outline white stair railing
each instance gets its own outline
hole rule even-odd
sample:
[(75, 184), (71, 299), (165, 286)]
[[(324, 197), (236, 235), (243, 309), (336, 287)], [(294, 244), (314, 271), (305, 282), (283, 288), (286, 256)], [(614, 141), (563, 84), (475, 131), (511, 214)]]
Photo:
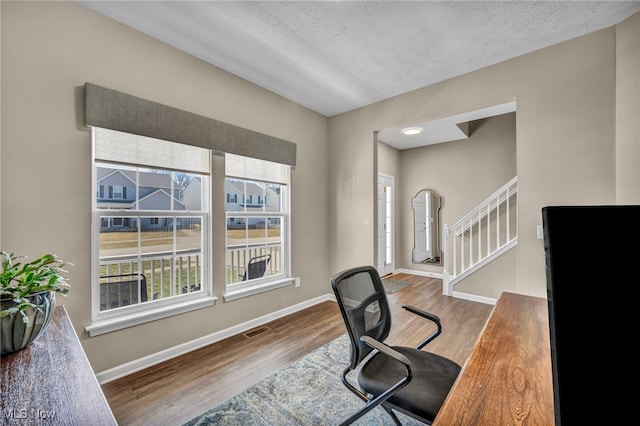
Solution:
[(444, 229), (444, 253), (443, 294), (452, 295), (454, 285), (458, 282), (511, 248), (517, 244), (517, 176), (516, 176), (450, 227), (445, 224)]

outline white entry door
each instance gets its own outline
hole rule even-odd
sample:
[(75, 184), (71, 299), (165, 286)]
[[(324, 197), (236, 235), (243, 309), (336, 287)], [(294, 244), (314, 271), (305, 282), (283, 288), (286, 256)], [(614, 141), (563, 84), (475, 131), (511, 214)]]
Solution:
[(393, 215), (394, 207), (394, 177), (389, 175), (379, 174), (377, 187), (378, 215), (377, 219), (378, 241), (378, 263), (377, 268), (380, 275), (383, 276), (394, 272), (395, 268), (394, 263), (394, 232), (394, 220)]

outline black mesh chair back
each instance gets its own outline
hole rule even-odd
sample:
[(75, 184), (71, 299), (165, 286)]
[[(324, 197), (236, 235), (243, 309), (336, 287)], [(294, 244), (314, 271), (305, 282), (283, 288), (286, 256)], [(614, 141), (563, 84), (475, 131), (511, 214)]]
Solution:
[(257, 278), (263, 277), (266, 271), (269, 262), (271, 258), (271, 254), (266, 254), (264, 255), (256, 256), (250, 259), (245, 270), (242, 280), (244, 281)]
[[(376, 269), (371, 266), (361, 266), (348, 269), (331, 277), (331, 285), (344, 320), (351, 344), (350, 361), (342, 374), (342, 382), (351, 391), (367, 403), (341, 424), (349, 425), (376, 407), (382, 407), (397, 426), (402, 424), (395, 412), (409, 416), (431, 425), (462, 368), (455, 362), (437, 354), (421, 349), (439, 335), (442, 330), (440, 319), (436, 314), (408, 305), (401, 307), (435, 324), (436, 330), (416, 347), (390, 346), (385, 343), (391, 328), (391, 313), (382, 281)], [(357, 370), (357, 386), (348, 374)]]
[(374, 349), (359, 338), (365, 335), (370, 336), (376, 340), (383, 341), (387, 338), (391, 327), (391, 316), (389, 306), (381, 279), (375, 269), (368, 267), (347, 270), (333, 277), (331, 281), (342, 315), (346, 322), (351, 345), (351, 353), (350, 360), (352, 370)]

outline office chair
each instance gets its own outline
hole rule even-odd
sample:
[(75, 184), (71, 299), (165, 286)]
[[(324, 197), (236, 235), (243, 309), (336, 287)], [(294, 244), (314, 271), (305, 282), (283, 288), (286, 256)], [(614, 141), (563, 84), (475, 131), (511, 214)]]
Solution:
[(259, 278), (265, 275), (266, 269), (271, 257), (271, 254), (262, 255), (256, 256), (250, 259), (244, 272), (242, 279), (243, 282), (250, 279)]
[(147, 286), (147, 282), (144, 274), (131, 273), (133, 274), (125, 274), (101, 276), (100, 279), (104, 279), (109, 281), (100, 283), (100, 298), (101, 310), (110, 309), (148, 301)]
[[(391, 329), (391, 313), (382, 282), (376, 269), (371, 266), (361, 266), (345, 270), (331, 277), (331, 284), (346, 326), (351, 343), (350, 362), (342, 374), (342, 381), (347, 388), (367, 403), (362, 408), (342, 423), (347, 426), (379, 405), (391, 416), (396, 425), (402, 425), (393, 409), (427, 424), (432, 423), (461, 370), (458, 364), (444, 357), (421, 349), (439, 335), (442, 329), (439, 317), (433, 314), (408, 305), (403, 308), (434, 323), (438, 328), (415, 348), (411, 347), (390, 346), (384, 343)], [(358, 369), (358, 387), (347, 379), (347, 374)]]

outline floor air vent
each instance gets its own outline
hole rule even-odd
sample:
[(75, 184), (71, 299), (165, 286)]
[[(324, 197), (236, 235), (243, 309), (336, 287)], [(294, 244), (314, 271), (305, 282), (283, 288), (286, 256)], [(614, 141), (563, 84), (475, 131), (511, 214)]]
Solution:
[(270, 328), (263, 326), (258, 328), (257, 328), (244, 333), (244, 337), (245, 336), (249, 338), (259, 335), (268, 331), (270, 331)]

